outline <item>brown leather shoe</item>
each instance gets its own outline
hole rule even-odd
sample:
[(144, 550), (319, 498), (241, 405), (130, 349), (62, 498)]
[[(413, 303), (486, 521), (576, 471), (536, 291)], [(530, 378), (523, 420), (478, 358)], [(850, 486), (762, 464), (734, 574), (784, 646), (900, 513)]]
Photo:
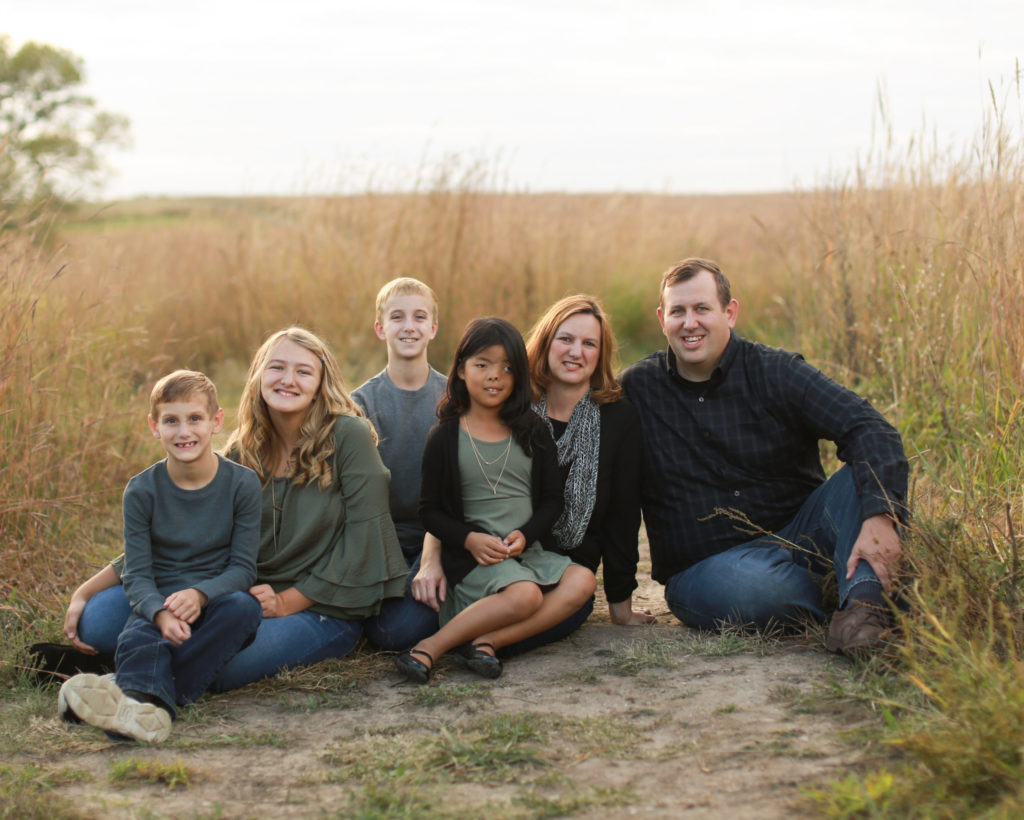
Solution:
[(850, 655), (884, 646), (890, 630), (890, 620), (887, 612), (876, 604), (851, 600), (845, 608), (836, 612), (831, 621), (825, 643), (827, 649), (833, 652)]

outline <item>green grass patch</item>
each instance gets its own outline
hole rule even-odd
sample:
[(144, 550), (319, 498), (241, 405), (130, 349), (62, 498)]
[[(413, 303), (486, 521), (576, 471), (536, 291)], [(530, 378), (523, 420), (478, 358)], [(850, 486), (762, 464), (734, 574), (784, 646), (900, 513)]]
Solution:
[(634, 676), (649, 669), (671, 669), (675, 667), (682, 656), (681, 641), (661, 638), (632, 640), (617, 645), (607, 663), (608, 669), (614, 674), (625, 676)]
[(551, 765), (551, 761), (544, 756), (542, 744), (548, 735), (537, 721), (528, 716), (499, 715), (489, 718), (469, 732), (455, 731), (448, 727), (442, 727), (438, 737), (433, 738), (430, 744), (433, 748), (426, 765), (428, 769), (444, 771), (454, 779), (462, 781), (510, 782)]
[(444, 706), (449, 707), (475, 705), (492, 700), (493, 685), (481, 683), (423, 686), (417, 689), (412, 701), (418, 706), (429, 708)]
[(329, 768), (328, 778), (335, 781), (404, 785), (434, 784), (438, 779), (458, 782), (511, 783), (532, 783), (545, 774), (586, 758), (597, 757), (613, 760), (626, 756), (636, 757), (656, 717), (642, 711), (628, 716), (604, 716), (577, 718), (532, 713), (491, 715), (464, 723), (444, 723), (437, 730), (426, 733), (421, 725), (412, 725), (382, 733), (356, 736), (333, 744), (322, 757)]
[(630, 788), (621, 789), (601, 787), (581, 791), (569, 786), (563, 793), (535, 784), (519, 789), (507, 800), (492, 799), (481, 802), (472, 801), (456, 804), (448, 790), (442, 786), (412, 788), (370, 783), (352, 795), (349, 805), (343, 810), (328, 816), (346, 820), (420, 820), (425, 817), (440, 820), (477, 820), (484, 817), (490, 820), (537, 820), (541, 818), (568, 817), (590, 809), (623, 807), (637, 798)]
[(196, 773), (180, 760), (169, 762), (152, 759), (129, 758), (125, 760), (112, 763), (107, 779), (113, 784), (121, 786), (159, 784), (169, 789), (180, 788), (187, 788), (191, 785)]
[(0, 766), (0, 819), (5, 820), (82, 820), (93, 815), (83, 813), (66, 799), (56, 794), (54, 788), (63, 784), (81, 781), (89, 777), (86, 773), (75, 770), (53, 770), (34, 765), (20, 767)]
[(442, 791), (436, 789), (427, 791), (396, 788), (389, 785), (378, 785), (370, 783), (352, 797), (350, 806), (332, 816), (343, 820), (417, 820), (429, 817), (441, 820), (474, 820), (481, 815), (473, 811), (460, 809), (447, 805)]
[(556, 684), (573, 684), (592, 685), (598, 683), (601, 678), (599, 671), (592, 666), (571, 666), (559, 672), (551, 677), (552, 682)]
[(293, 739), (273, 730), (264, 730), (260, 731), (247, 731), (239, 733), (226, 733), (200, 739), (180, 738), (174, 743), (174, 748), (184, 750), (229, 746), (233, 748), (256, 748), (260, 747), (281, 748), (293, 747), (296, 743)]
[(636, 800), (636, 794), (631, 787), (620, 788), (598, 787), (581, 793), (574, 791), (561, 795), (549, 795), (534, 787), (514, 797), (512, 802), (526, 809), (530, 818), (568, 817), (589, 809), (623, 807)]

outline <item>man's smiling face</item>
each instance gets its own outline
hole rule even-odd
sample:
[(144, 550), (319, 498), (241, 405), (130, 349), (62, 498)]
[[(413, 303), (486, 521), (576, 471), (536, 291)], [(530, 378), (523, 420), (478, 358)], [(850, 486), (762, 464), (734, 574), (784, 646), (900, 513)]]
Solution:
[(694, 277), (666, 287), (662, 295), (662, 303), (658, 310), (659, 321), (670, 346), (676, 357), (678, 373), (690, 381), (708, 381), (723, 355), (738, 315), (738, 304), (734, 298), (725, 307), (720, 302), (714, 277), (710, 272), (703, 270)]

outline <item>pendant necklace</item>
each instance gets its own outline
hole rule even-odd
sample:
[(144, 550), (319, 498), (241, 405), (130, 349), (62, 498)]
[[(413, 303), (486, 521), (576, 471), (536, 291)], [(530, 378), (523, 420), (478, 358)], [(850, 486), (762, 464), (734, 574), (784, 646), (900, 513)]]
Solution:
[[(463, 416), (462, 420), (466, 430), (472, 450), (482, 474), (492, 491), (492, 495), (497, 495), (497, 490), (509, 459), (512, 440), (511, 432), (508, 438), (505, 450), (492, 460), (488, 461), (483, 458), (477, 447), (465, 416)], [(485, 465), (492, 465), (502, 458), (505, 458), (496, 481), (492, 482), (485, 469)]]
[(278, 507), (276, 500), (275, 476), (271, 476), (272, 506), (272, 527), (274, 547), (274, 555), (276, 556), (278, 552), (278, 528), (277, 524), (278, 518), (278, 512), (282, 512), (282, 508)]
[[(283, 507), (278, 506), (276, 500), (276, 478), (278, 477), (276, 471), (270, 475), (270, 479), (272, 498), (272, 527), (274, 547), (274, 555), (276, 556), (278, 552), (278, 513), (282, 513), (283, 520)], [(290, 453), (286, 464), (286, 471), (288, 461), (290, 461)]]

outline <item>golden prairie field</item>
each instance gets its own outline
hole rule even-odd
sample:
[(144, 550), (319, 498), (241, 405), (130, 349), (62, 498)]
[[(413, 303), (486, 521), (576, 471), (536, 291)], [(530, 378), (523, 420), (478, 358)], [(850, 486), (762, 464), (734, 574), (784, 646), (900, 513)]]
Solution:
[[(442, 372), (465, 321), (480, 314), (503, 314), (525, 331), (550, 301), (574, 291), (598, 294), (611, 314), (624, 365), (662, 344), (655, 314), (658, 276), (672, 261), (695, 255), (717, 259), (729, 275), (741, 306), (740, 333), (804, 353), (807, 359), (866, 396), (901, 429), (912, 466), (913, 533), (907, 544), (912, 612), (906, 619), (904, 648), (883, 663), (904, 685), (897, 695), (879, 695), (879, 704), (892, 715), (892, 742), (906, 753), (902, 777), (875, 781), (875, 802), (893, 815), (931, 800), (961, 800), (963, 806), (1022, 806), (1024, 702), (1020, 695), (1021, 608), (1019, 563), (1024, 477), (1024, 156), (999, 123), (983, 130), (962, 156), (882, 151), (849, 180), (817, 191), (748, 196), (566, 195), (492, 192), (473, 170), (452, 169), (417, 193), (290, 199), (145, 200), (80, 208), (63, 223), (0, 231), (0, 622), (6, 632), (52, 633), (70, 589), (117, 549), (120, 493), (126, 479), (157, 457), (142, 429), (148, 391), (155, 378), (176, 366), (204, 369), (216, 380), (230, 417), (250, 355), (267, 333), (294, 322), (310, 327), (331, 342), (351, 389), (384, 365), (384, 350), (372, 332), (374, 294), (383, 282), (403, 274), (431, 283), (440, 298), (440, 330), (430, 360)], [(836, 789), (834, 816), (877, 816), (855, 813), (861, 781)]]

